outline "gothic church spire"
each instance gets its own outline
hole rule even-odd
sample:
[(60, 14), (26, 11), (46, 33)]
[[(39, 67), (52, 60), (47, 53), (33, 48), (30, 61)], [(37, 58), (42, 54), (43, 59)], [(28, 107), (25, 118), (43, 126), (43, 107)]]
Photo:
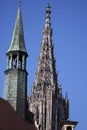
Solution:
[[(69, 101), (67, 97), (65, 98), (63, 98), (62, 92), (62, 88), (58, 85), (58, 81), (57, 76), (54, 53), (54, 49), (52, 39), (52, 31), (50, 19), (51, 9), (50, 4), (48, 4), (46, 8), (45, 24), (43, 30), (43, 35), (40, 53), (37, 70), (36, 74), (36, 78), (34, 83), (32, 87), (31, 93), (29, 99), (29, 110), (36, 116), (34, 117), (36, 126), (38, 126), (38, 130), (40, 129), (41, 130), (60, 130), (60, 124), (62, 121), (63, 120), (67, 120), (69, 117)], [(72, 128), (71, 127), (67, 127), (69, 128)], [(64, 128), (63, 126), (62, 129)], [(69, 126), (69, 124), (67, 125)], [(69, 129), (71, 130), (73, 129)]]
[(43, 37), (42, 41), (41, 50), (39, 58), (38, 66), (36, 74), (35, 85), (36, 86), (38, 86), (38, 83), (41, 87), (42, 85), (40, 84), (45, 84), (47, 88), (49, 88), (54, 91), (56, 91), (58, 88), (57, 80), (57, 76), (55, 64), (54, 51), (53, 45), (52, 42), (52, 31), (50, 19), (51, 9), (50, 4), (48, 4), (46, 8), (46, 11), (45, 24), (43, 31)]

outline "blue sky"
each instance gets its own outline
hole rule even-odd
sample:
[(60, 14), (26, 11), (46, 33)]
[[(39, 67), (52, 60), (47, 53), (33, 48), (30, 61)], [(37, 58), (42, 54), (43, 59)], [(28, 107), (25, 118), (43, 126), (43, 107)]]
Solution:
[[(58, 81), (62, 86), (63, 92), (63, 96), (67, 90), (70, 101), (70, 119), (79, 121), (79, 123), (76, 128), (76, 130), (84, 130), (87, 126), (87, 122), (86, 124), (87, 118), (87, 65), (87, 0), (22, 0), (22, 9), (23, 23), (25, 38), (25, 42), (26, 46), (29, 56), (27, 60), (27, 70), (29, 74), (28, 77), (28, 95), (29, 95), (31, 87), (35, 78), (35, 74), (38, 62), (38, 59), (40, 51), (40, 47), (42, 39), (42, 30), (44, 26), (45, 20), (45, 11), (47, 2), (50, 2), (52, 9), (51, 20), (53, 31), (53, 38), (54, 48), (56, 60), (56, 67), (58, 71)], [(4, 71), (6, 70), (7, 64), (7, 58), (5, 54), (8, 49), (10, 45), (13, 30), (16, 17), (17, 14), (18, 4), (17, 0), (0, 0), (0, 75), (1, 73), (0, 80), (0, 97), (3, 97), (4, 75)]]

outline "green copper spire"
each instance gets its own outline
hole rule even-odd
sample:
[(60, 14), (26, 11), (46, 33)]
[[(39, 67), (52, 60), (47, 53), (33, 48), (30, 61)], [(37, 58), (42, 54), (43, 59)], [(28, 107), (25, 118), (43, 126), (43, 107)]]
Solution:
[(24, 35), (23, 28), (22, 19), (21, 6), (21, 1), (19, 1), (19, 4), (18, 11), (15, 24), (12, 38), (10, 47), (9, 48), (7, 52), (8, 54), (8, 52), (17, 51), (21, 51), (27, 53), (26, 50), (24, 39)]

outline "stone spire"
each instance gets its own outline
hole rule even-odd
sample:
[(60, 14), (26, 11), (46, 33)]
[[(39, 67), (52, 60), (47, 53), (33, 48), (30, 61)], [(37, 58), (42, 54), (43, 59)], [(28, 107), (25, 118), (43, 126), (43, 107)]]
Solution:
[(10, 46), (7, 52), (8, 54), (8, 52), (17, 51), (21, 51), (27, 53), (24, 40), (24, 35), (23, 26), (22, 19), (21, 6), (21, 1), (19, 1), (19, 5), (17, 15), (15, 24), (12, 38)]
[(42, 41), (40, 54), (38, 64), (36, 75), (36, 78), (34, 84), (33, 84), (29, 99), (29, 110), (35, 115), (34, 117), (35, 123), (38, 128), (38, 130), (60, 130), (60, 124), (62, 120), (67, 120), (69, 115), (69, 101), (67, 97), (67, 95), (65, 99), (64, 100), (62, 93), (62, 87), (58, 85), (58, 82), (56, 69), (54, 53), (54, 49), (52, 39), (52, 31), (50, 19), (51, 9), (50, 4), (48, 4), (46, 8), (45, 27), (44, 25), (43, 32), (43, 36)]
[[(45, 84), (46, 87), (52, 89), (50, 90), (56, 91), (56, 89), (58, 89), (57, 79), (57, 75), (55, 65), (54, 50), (52, 42), (52, 31), (50, 19), (51, 9), (50, 5), (48, 4), (46, 8), (46, 11), (45, 24), (43, 31), (43, 37), (42, 41), (41, 50), (39, 58), (38, 66), (36, 74), (35, 84), (34, 85), (38, 87), (39, 84), (41, 88), (42, 85), (40, 84)], [(38, 89), (37, 87), (36, 89)]]

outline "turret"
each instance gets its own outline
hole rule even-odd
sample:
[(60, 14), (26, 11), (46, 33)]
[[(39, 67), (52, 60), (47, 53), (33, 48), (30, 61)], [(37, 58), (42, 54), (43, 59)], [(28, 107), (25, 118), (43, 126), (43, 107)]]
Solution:
[(17, 15), (15, 24), (13, 33), (11, 43), (9, 48), (6, 54), (7, 56), (8, 61), (7, 70), (5, 71), (5, 75), (4, 92), (4, 98), (7, 100), (17, 113), (18, 115), (24, 119), (25, 119), (25, 115), (27, 106), (26, 101), (27, 103), (27, 78), (26, 63), (26, 59), (28, 55), (26, 50), (24, 38), (23, 24), (22, 21), (21, 4), (20, 2), (21, 2), (20, 0), (19, 3)]

